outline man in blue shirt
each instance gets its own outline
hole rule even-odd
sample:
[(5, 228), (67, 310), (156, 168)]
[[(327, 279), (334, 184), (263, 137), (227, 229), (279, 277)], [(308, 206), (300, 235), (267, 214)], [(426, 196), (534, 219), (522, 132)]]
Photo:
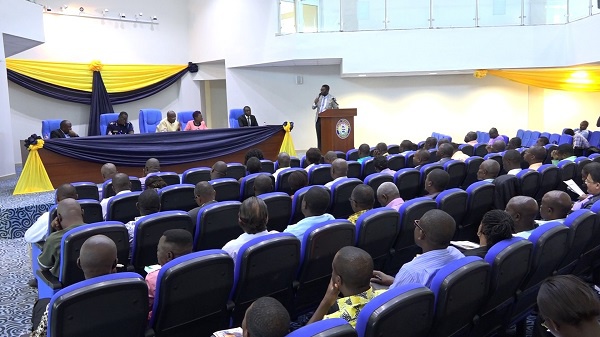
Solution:
[(107, 127), (107, 135), (126, 134), (133, 134), (134, 132), (133, 126), (131, 122), (128, 122), (128, 115), (126, 111), (121, 111), (119, 115), (117, 120), (109, 123)]
[(447, 213), (441, 210), (434, 209), (427, 212), (420, 219), (415, 221), (414, 240), (416, 245), (422, 248), (423, 254), (417, 256), (411, 261), (403, 265), (395, 277), (387, 275), (380, 271), (374, 271), (371, 282), (391, 287), (390, 289), (406, 284), (413, 283), (417, 283), (424, 286), (428, 286), (438, 270), (451, 262), (464, 257), (462, 253), (450, 245), (450, 241), (454, 234), (456, 225), (454, 219)]
[(305, 217), (296, 224), (294, 225), (289, 225), (283, 232), (291, 233), (296, 236), (301, 241), (305, 233), (312, 225), (335, 219), (331, 214), (325, 213), (329, 207), (330, 199), (329, 193), (324, 187), (313, 186), (305, 194), (302, 201), (301, 210)]

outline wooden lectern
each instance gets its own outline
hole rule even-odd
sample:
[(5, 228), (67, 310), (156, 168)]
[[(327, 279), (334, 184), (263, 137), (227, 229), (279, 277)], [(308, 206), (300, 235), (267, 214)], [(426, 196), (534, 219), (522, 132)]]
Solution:
[(319, 114), (321, 121), (321, 144), (322, 148), (320, 149), (323, 154), (329, 151), (347, 151), (354, 148), (354, 128), (353, 117), (357, 115), (357, 108), (350, 108), (348, 109), (328, 109)]

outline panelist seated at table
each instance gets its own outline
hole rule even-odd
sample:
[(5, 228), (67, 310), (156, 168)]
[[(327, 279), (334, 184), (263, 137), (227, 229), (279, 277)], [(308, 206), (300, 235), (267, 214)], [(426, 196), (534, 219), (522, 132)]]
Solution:
[(67, 120), (62, 120), (60, 124), (60, 128), (55, 130), (51, 131), (50, 138), (64, 138), (79, 137), (78, 134), (73, 131), (71, 122)]
[(156, 132), (166, 132), (181, 131), (181, 126), (179, 122), (180, 121), (177, 121), (176, 115), (174, 111), (168, 111), (167, 113), (167, 117), (161, 120), (159, 123), (156, 128)]
[(204, 121), (203, 120), (202, 113), (199, 111), (194, 111), (192, 115), (193, 119), (193, 120), (188, 121), (183, 131), (200, 130), (204, 130), (208, 129)]
[(131, 122), (128, 122), (128, 115), (126, 111), (120, 112), (117, 120), (109, 123), (107, 127), (107, 135), (126, 134), (133, 134), (134, 132), (133, 126)]
[(258, 126), (257, 120), (256, 120), (255, 116), (251, 114), (251, 109), (248, 105), (243, 108), (244, 114), (239, 117), (238, 119), (238, 123), (240, 127), (254, 126)]

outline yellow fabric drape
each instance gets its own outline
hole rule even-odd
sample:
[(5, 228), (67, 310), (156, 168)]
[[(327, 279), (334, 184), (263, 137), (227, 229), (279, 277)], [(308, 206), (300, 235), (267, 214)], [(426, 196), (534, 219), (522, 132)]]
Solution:
[(587, 92), (600, 92), (600, 66), (578, 66), (580, 67), (556, 68), (524, 69), (490, 70), (479, 70), (475, 71), (474, 76), (478, 79), (484, 77), (488, 74), (531, 86), (549, 89), (568, 91)]
[(39, 139), (36, 145), (30, 145), (29, 148), (30, 151), (24, 167), (16, 186), (13, 195), (51, 191), (54, 189), (37, 150), (43, 147), (44, 141)]
[(289, 154), (291, 156), (296, 156), (296, 153), (291, 134), (291, 126), (290, 122), (286, 122), (284, 126), (285, 135), (280, 149), (280, 152), (285, 152)]
[(108, 93), (124, 92), (139, 89), (159, 82), (169, 77), (186, 68), (188, 65), (136, 65), (102, 64), (98, 61), (92, 61), (92, 63), (77, 63), (55, 62), (10, 59), (6, 59), (6, 65), (8, 69), (29, 77), (52, 84), (72, 89), (92, 92), (92, 71), (101, 69), (102, 77)]

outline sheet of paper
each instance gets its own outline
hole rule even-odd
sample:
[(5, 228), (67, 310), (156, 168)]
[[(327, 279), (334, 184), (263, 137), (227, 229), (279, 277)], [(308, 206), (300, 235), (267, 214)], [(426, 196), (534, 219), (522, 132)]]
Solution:
[(585, 194), (581, 188), (571, 179), (571, 180), (564, 181), (564, 182), (567, 186), (569, 190), (575, 193), (580, 196)]
[(480, 245), (469, 241), (451, 241), (450, 243), (455, 246), (465, 249), (472, 249), (480, 247)]

